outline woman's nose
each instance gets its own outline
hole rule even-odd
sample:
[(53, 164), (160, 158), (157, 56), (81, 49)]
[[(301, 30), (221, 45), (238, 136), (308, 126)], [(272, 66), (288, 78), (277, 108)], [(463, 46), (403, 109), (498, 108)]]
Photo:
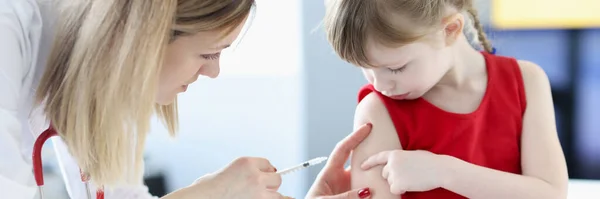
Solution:
[(220, 66), (219, 61), (216, 61), (216, 62), (209, 64), (206, 65), (200, 68), (199, 74), (210, 78), (217, 78), (220, 72)]

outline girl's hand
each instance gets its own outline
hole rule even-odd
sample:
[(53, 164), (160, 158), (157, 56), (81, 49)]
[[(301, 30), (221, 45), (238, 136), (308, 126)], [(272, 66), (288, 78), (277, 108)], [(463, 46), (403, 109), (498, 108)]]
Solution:
[(391, 194), (400, 195), (406, 192), (422, 192), (441, 187), (445, 182), (447, 170), (444, 164), (447, 156), (439, 155), (426, 151), (415, 151), (393, 150), (378, 153), (365, 160), (361, 166), (362, 169), (367, 170), (378, 165), (384, 165), (381, 176), (389, 182)]

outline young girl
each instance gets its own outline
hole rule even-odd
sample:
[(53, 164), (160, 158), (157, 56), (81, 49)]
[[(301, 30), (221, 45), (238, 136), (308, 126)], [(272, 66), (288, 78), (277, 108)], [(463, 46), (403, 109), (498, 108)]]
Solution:
[(372, 134), (354, 151), (351, 162), (352, 187), (370, 186), (373, 198), (397, 198), (401, 195), (403, 199), (432, 198), (452, 199), (457, 198), (566, 198), (568, 179), (564, 157), (557, 136), (552, 100), (548, 78), (540, 67), (533, 63), (495, 55), (481, 27), (472, 0), (330, 0), (326, 2), (327, 9), (325, 24), (328, 39), (336, 52), (343, 60), (361, 67), (369, 83), (360, 90), (355, 119), (356, 126), (366, 123), (373, 123)]

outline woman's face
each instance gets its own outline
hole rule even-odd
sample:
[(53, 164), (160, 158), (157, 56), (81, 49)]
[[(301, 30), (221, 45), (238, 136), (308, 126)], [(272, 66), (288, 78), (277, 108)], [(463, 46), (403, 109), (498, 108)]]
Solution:
[(224, 36), (221, 31), (214, 31), (200, 32), (196, 34), (187, 36), (180, 36), (168, 45), (166, 54), (165, 63), (160, 74), (156, 103), (163, 105), (172, 103), (178, 93), (186, 91), (188, 86), (197, 80), (199, 76), (204, 76), (212, 78), (216, 78), (219, 74), (220, 70), (220, 54), (222, 50), (230, 46), (240, 33), (243, 27), (244, 21), (228, 34)]

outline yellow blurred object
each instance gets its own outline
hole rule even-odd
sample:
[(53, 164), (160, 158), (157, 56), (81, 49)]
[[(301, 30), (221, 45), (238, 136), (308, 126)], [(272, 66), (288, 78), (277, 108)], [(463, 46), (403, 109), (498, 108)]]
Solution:
[(503, 29), (530, 28), (589, 28), (600, 27), (600, 0), (491, 0), (491, 22), (493, 27)]

